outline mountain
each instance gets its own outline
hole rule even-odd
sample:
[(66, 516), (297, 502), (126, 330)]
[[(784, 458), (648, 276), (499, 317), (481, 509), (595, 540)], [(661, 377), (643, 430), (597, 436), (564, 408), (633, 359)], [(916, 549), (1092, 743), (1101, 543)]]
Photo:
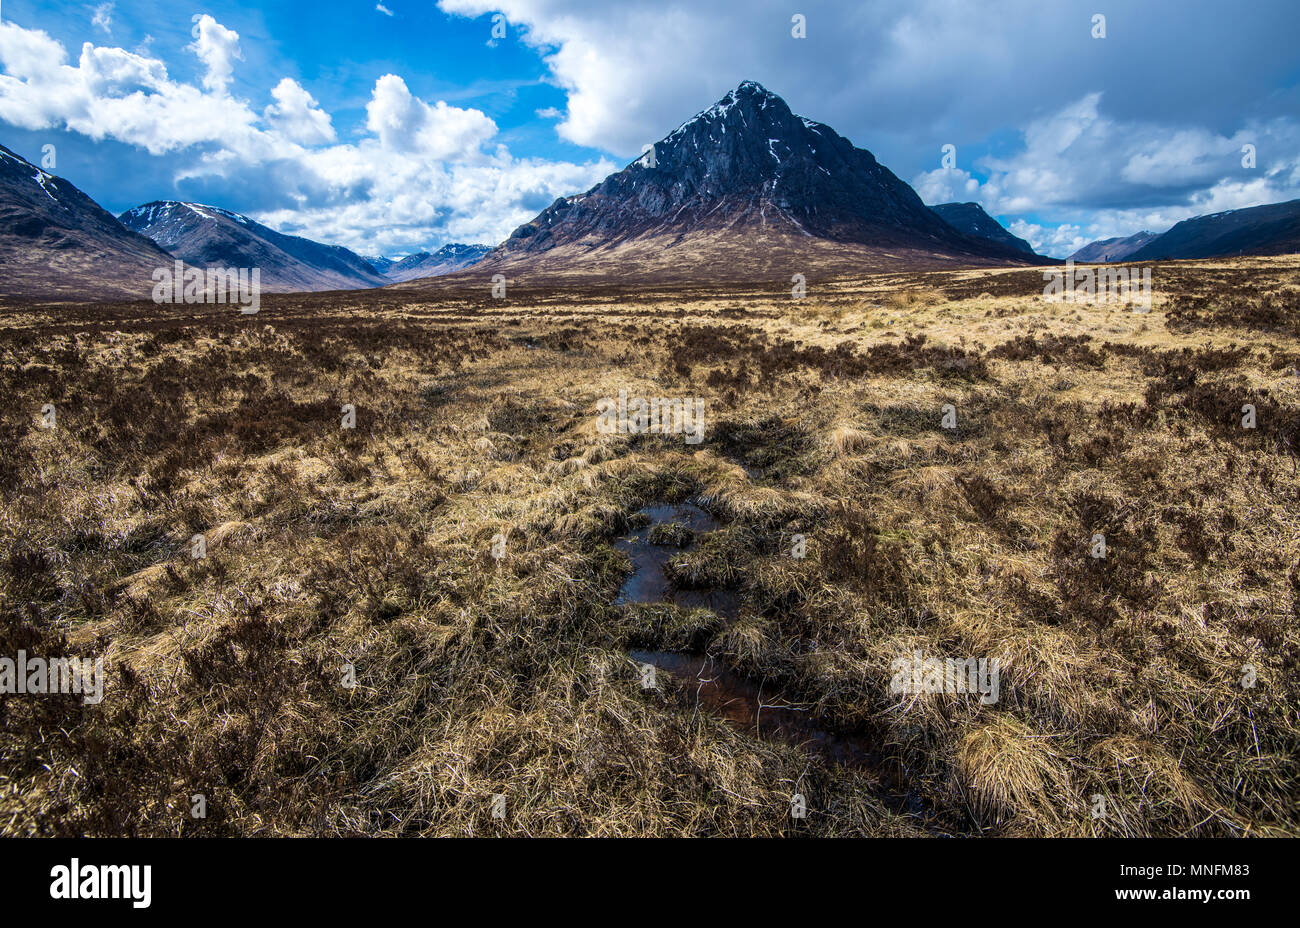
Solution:
[(1096, 241), (1084, 246), (1071, 255), (1070, 259), (1076, 262), (1100, 263), (1125, 261), (1131, 255), (1158, 237), (1155, 233), (1143, 231), (1130, 236), (1110, 238)]
[(1013, 235), (985, 211), (977, 202), (947, 203), (933, 206), (929, 208), (955, 228), (967, 235), (990, 240), (1030, 255), (1035, 254), (1032, 247), (1027, 241)]
[(129, 230), (72, 183), (40, 169), (5, 147), (0, 145), (0, 272), (0, 297), (20, 297), (28, 299), (122, 299), (149, 298), (153, 287), (152, 272), (159, 267), (171, 267), (174, 259), (152, 241)]
[(378, 287), (388, 282), (367, 261), (342, 246), (326, 245), (295, 236), (284, 235), (237, 213), (199, 204), (157, 200), (124, 212), (119, 218), (127, 228), (142, 233), (183, 261), (202, 267), (259, 268), (264, 292), (301, 292)]
[(491, 246), (483, 245), (447, 244), (434, 253), (422, 252), (411, 255), (399, 261), (391, 263), (389, 268), (383, 272), (390, 281), (405, 281), (449, 274), (473, 265), (491, 250)]
[(654, 145), (640, 158), (582, 194), (559, 199), (492, 251), (474, 270), (516, 270), (519, 276), (581, 277), (595, 274), (689, 280), (725, 277), (767, 281), (776, 275), (788, 281), (794, 272), (864, 271), (876, 267), (908, 268), (1035, 262), (1034, 258), (1008, 245), (962, 234), (925, 206), (909, 185), (828, 126), (793, 114), (783, 99), (748, 80)]
[(388, 272), (397, 261), (381, 256), (363, 256), (365, 261), (380, 274), (386, 276)]
[(1128, 256), (1128, 261), (1148, 261), (1170, 259), (1193, 259), (1247, 255), (1268, 256), (1300, 252), (1300, 199), (1274, 204), (1227, 211), (1180, 221), (1167, 232)]

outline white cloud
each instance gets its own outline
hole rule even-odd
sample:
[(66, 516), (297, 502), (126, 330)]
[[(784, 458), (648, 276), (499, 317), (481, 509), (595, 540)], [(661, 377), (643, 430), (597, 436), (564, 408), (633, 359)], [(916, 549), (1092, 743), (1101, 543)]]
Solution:
[(24, 129), (63, 127), (97, 140), (111, 138), (141, 146), (154, 155), (204, 142), (222, 140), (229, 144), (248, 145), (255, 117), (246, 106), (230, 98), (170, 80), (163, 62), (121, 49), (84, 43), (75, 66), (69, 65), (66, 49), (41, 30), (28, 30), (11, 23), (0, 24), (0, 119)]
[(912, 184), (924, 203), (932, 205), (953, 202), (967, 202), (977, 199), (980, 191), (980, 182), (968, 172), (959, 168), (941, 168), (919, 175)]
[[(979, 159), (973, 167), (988, 178), (982, 182), (966, 169), (922, 171), (912, 182), (926, 204), (973, 199), (995, 216), (1047, 215), (1062, 226), (1056, 230), (1040, 222), (1022, 221), (1018, 233), (1043, 253), (1062, 256), (1095, 239), (1129, 235), (1141, 230), (1161, 232), (1184, 218), (1300, 197), (1300, 123), (1286, 119), (1250, 123), (1228, 136), (1197, 127), (1182, 127), (1153, 122), (1115, 119), (1104, 114), (1101, 93), (1091, 93), (1025, 126), (1022, 147), (1013, 154)], [(1255, 144), (1258, 168), (1243, 168), (1241, 150), (1246, 143)]]
[(378, 79), (367, 109), (367, 128), (378, 137), (384, 147), (403, 152), (424, 154), (437, 159), (478, 157), (482, 144), (497, 134), (497, 126), (479, 110), (454, 108), (439, 100), (433, 107), (412, 95), (403, 79), (397, 75), (387, 74)]
[(1059, 257), (1067, 257), (1087, 244), (1098, 239), (1116, 237), (1120, 234), (1085, 234), (1080, 226), (1066, 223), (1054, 228), (1026, 222), (1022, 220), (1016, 220), (1009, 224), (1008, 228), (1011, 233), (1030, 242), (1035, 251), (1041, 254)]
[(264, 117), (267, 122), (290, 140), (305, 146), (316, 145), (335, 141), (336, 135), (329, 114), (320, 109), (315, 99), (298, 82), (285, 77), (271, 92), (276, 102), (264, 109)]
[(700, 110), (750, 75), (737, 66), (734, 37), (727, 34), (734, 27), (735, 13), (722, 9), (716, 0), (694, 3), (623, 0), (617, 4), (561, 0), (439, 0), (444, 11), (474, 17), (501, 11), (512, 25), (512, 34), (542, 54), (556, 82), (568, 92), (567, 112), (556, 128), (562, 138), (578, 144), (629, 155), (670, 132), (690, 113), (682, 113), (682, 100), (696, 100)]
[(111, 34), (112, 30), (112, 16), (115, 4), (111, 2), (99, 4), (94, 10), (92, 21), (92, 26), (97, 27), (107, 34)]
[[(229, 93), (239, 55), (239, 35), (206, 15), (196, 21), (198, 36), (190, 48), (205, 65), (200, 87), (171, 79), (163, 62), (144, 53), (85, 43), (75, 66), (68, 63), (67, 49), (44, 32), (0, 22), (0, 120), (27, 129), (63, 128), (97, 140), (112, 139), (141, 147), (152, 154), (191, 153), (191, 158), (171, 179), (177, 183), (265, 190), (278, 201), (252, 215), (270, 226), (370, 254), (412, 251), (453, 241), (497, 243), (557, 197), (586, 189), (616, 168), (607, 159), (581, 164), (516, 158), (494, 141), (498, 126), (481, 111), (418, 99), (397, 74), (378, 78), (367, 106), (364, 134), (355, 142), (339, 144), (331, 117), (299, 82), (286, 77), (268, 91), (269, 103), (260, 110)], [(158, 197), (175, 196), (171, 189), (159, 189)]]
[[(11, 23), (0, 21), (0, 67), (5, 72), (0, 74), (0, 90), (19, 82), (13, 75), (27, 78), (32, 82), (48, 80), (58, 75), (68, 56), (63, 46), (42, 30), (28, 30)], [(0, 110), (0, 118), (15, 121)]]
[(301, 165), (339, 191), (365, 183), (369, 195), (346, 202), (274, 210), (257, 217), (273, 226), (346, 245), (364, 253), (394, 253), (449, 241), (495, 244), (538, 212), (537, 201), (547, 205), (555, 198), (589, 186), (615, 168), (608, 162), (584, 165), (495, 157), (481, 164), (430, 165), (422, 159), (387, 150), (372, 141), (358, 146), (340, 146), (309, 154)]
[(187, 48), (195, 53), (206, 66), (206, 73), (203, 79), (203, 86), (215, 94), (225, 94), (233, 74), (233, 61), (242, 59), (238, 33), (223, 26), (208, 14), (194, 14), (195, 30), (195, 40)]
[(375, 7), (376, 11), (380, 12), (390, 17), (394, 17), (394, 13), (383, 4), (378, 2)]

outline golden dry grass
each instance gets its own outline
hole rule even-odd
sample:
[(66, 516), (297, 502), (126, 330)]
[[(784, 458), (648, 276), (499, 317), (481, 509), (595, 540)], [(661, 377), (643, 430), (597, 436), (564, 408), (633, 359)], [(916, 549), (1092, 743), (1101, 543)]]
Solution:
[[(103, 655), (111, 668), (105, 702), (0, 695), (0, 818), (5, 834), (764, 835), (1247, 835), (1300, 833), (1299, 522), (1300, 322), (1295, 258), (1161, 266), (1154, 312), (1042, 303), (1039, 271), (952, 272), (840, 280), (800, 300), (728, 289), (640, 297), (611, 289), (517, 296), (503, 304), (465, 292), (270, 298), (258, 317), (162, 316), (154, 306), (5, 309), (0, 366), (7, 401), (0, 419), (0, 653)], [(733, 727), (697, 706), (689, 684), (643, 691), (629, 648), (698, 651), (807, 710), (819, 726), (873, 744), (871, 762), (855, 767)], [(673, 562), (681, 581), (734, 588), (742, 604), (735, 620), (666, 605), (614, 606), (627, 562), (611, 545), (647, 503), (690, 499), (726, 523)], [(706, 399), (706, 441), (598, 433), (595, 402), (623, 390), (634, 395)], [(892, 661), (912, 654), (1000, 660), (1001, 697), (892, 692)], [(790, 819), (792, 793), (808, 796), (809, 818)], [(45, 402), (59, 410), (56, 430), (37, 427)], [(1258, 429), (1240, 428), (1241, 404), (1257, 407)], [(192, 794), (206, 795), (208, 818), (189, 816)], [(1107, 558), (1088, 556), (1093, 534), (1107, 536)], [(341, 429), (342, 405), (356, 405), (357, 429)], [(190, 557), (193, 535), (205, 535), (207, 558)], [(506, 795), (506, 819), (492, 818), (493, 795)], [(794, 535), (806, 537), (807, 557), (789, 557)], [(957, 410), (956, 430), (941, 427), (944, 404)]]

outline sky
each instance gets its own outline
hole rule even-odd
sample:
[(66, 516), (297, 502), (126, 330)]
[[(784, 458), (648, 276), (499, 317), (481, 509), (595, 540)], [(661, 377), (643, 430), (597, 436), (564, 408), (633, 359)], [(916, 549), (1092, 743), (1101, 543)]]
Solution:
[(925, 202), (976, 201), (1040, 252), (1061, 258), (1094, 239), (1164, 230), (1185, 217), (1300, 198), (1300, 0), (856, 0), (832, 3), (786, 0), (439, 0), (220, 2), (0, 0), (0, 142), (37, 164), (53, 144), (54, 169), (114, 213), (160, 198), (201, 202), (246, 214), (279, 230), (390, 258), (455, 242), (496, 244), (558, 197), (584, 191), (746, 79), (783, 97), (796, 113), (826, 123), (913, 185)]

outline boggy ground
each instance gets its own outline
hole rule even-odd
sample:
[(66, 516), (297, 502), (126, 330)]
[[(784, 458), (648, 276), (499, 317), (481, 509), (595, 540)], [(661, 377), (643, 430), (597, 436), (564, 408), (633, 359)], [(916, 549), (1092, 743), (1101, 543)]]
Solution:
[[(1271, 259), (1157, 267), (1155, 310), (1044, 304), (1039, 270), (882, 276), (814, 285), (798, 303), (779, 290), (532, 292), (492, 301), (487, 286), (267, 299), (256, 317), (221, 307), (0, 307), (0, 654), (103, 656), (109, 685), (99, 706), (72, 696), (0, 696), (0, 826), (6, 834), (181, 835), (1300, 835), (1300, 506), (1300, 260)], [(870, 748), (856, 764), (736, 725), (697, 697), (699, 683), (663, 672), (650, 690), (630, 652), (688, 653), (807, 715), (809, 726)], [(617, 604), (629, 562), (615, 543), (643, 525), (647, 505), (702, 506), (720, 527), (697, 537), (681, 524), (657, 529), (677, 584), (735, 592), (734, 617), (668, 604)], [(595, 403), (624, 389), (632, 396), (704, 398), (706, 439), (599, 434)], [(892, 693), (893, 661), (917, 651), (936, 658), (998, 658), (1000, 695)], [(57, 409), (56, 428), (38, 427), (45, 403)], [(1241, 427), (1243, 404), (1256, 406), (1257, 429)], [(1093, 535), (1105, 534), (1107, 557), (1090, 557)], [(342, 429), (342, 405), (355, 405), (356, 429)], [(807, 818), (791, 817), (793, 794), (806, 797)], [(191, 557), (194, 535), (205, 535), (207, 558)], [(957, 429), (942, 428), (943, 405), (955, 407)]]

